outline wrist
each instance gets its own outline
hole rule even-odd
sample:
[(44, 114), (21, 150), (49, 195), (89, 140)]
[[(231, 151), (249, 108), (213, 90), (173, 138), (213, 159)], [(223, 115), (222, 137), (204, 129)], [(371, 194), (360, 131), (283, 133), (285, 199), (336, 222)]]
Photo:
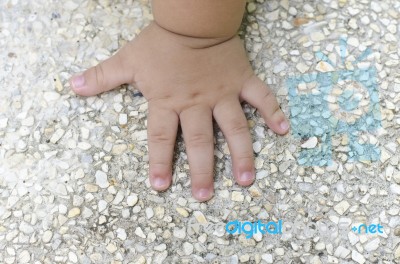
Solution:
[(202, 38), (229, 39), (236, 35), (242, 19), (246, 2), (243, 0), (194, 0), (152, 0), (152, 6), (153, 14), (155, 22), (161, 27), (173, 33), (189, 37)]

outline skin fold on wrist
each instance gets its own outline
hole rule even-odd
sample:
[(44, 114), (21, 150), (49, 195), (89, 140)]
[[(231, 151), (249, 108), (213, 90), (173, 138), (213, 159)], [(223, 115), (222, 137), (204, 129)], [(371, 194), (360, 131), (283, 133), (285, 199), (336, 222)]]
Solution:
[(152, 0), (152, 8), (155, 23), (166, 30), (179, 35), (196, 38), (227, 40), (235, 36), (241, 23), (243, 17), (246, 1), (244, 0)]

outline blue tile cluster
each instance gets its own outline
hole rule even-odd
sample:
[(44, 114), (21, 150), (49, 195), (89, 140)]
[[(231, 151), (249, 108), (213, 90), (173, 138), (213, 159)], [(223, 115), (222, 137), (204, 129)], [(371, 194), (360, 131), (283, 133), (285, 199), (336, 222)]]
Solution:
[[(376, 68), (372, 66), (367, 68), (351, 70), (339, 70), (331, 72), (326, 72), (310, 73), (288, 78), (286, 84), (288, 88), (291, 126), (292, 134), (296, 137), (302, 139), (307, 139), (313, 136), (319, 138), (319, 143), (317, 147), (312, 149), (302, 149), (298, 159), (298, 164), (305, 166), (327, 166), (331, 164), (332, 160), (332, 146), (331, 139), (334, 134), (347, 134), (349, 144), (348, 161), (375, 161), (380, 159), (380, 151), (378, 147), (372, 144), (359, 142), (359, 135), (363, 132), (372, 133), (378, 129), (381, 125), (381, 119)], [(368, 110), (363, 112), (361, 116), (351, 123), (338, 118), (329, 108), (328, 96), (331, 94), (332, 88), (340, 81), (345, 82), (355, 82), (365, 89), (368, 94), (369, 103), (367, 107)], [(351, 112), (359, 107), (360, 99), (354, 96), (354, 89), (347, 89), (347, 87), (337, 99), (338, 105), (341, 111), (347, 112)], [(297, 87), (301, 84), (313, 83), (317, 84), (316, 88), (318, 92), (305, 94), (299, 92)], [(343, 61), (345, 53), (346, 41), (341, 38), (340, 43), (341, 56)], [(359, 57), (357, 61), (364, 58), (371, 51), (366, 51)], [(316, 55), (327, 62), (327, 58), (321, 53)]]

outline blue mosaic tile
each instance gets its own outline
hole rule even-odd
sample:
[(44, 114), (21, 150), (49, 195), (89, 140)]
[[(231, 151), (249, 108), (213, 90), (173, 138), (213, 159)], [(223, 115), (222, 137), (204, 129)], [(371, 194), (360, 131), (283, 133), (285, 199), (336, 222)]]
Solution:
[[(306, 166), (324, 166), (329, 165), (332, 161), (332, 151), (331, 136), (338, 134), (344, 134), (348, 136), (349, 140), (349, 144), (348, 161), (375, 161), (379, 159), (380, 155), (380, 151), (378, 147), (367, 143), (359, 143), (359, 137), (360, 133), (374, 133), (381, 125), (381, 119), (378, 88), (377, 81), (377, 75), (375, 67), (362, 68), (364, 69), (346, 70), (341, 69), (333, 72), (319, 73), (309, 73), (292, 77), (287, 80), (286, 84), (288, 89), (291, 126), (292, 133), (296, 138), (305, 139), (315, 136), (319, 138), (319, 145), (314, 149), (302, 149), (299, 155), (298, 164)], [(332, 112), (329, 107), (328, 96), (330, 96), (333, 88), (340, 82), (351, 82), (356, 84), (363, 89), (369, 102), (367, 109), (352, 122), (337, 116), (337, 113)], [(343, 115), (351, 115), (353, 111), (359, 109), (362, 96), (350, 87), (345, 87), (342, 93), (337, 99), (337, 104), (340, 110)], [(317, 85), (317, 92), (306, 94), (298, 90), (299, 85), (306, 85), (315, 82)], [(344, 63), (346, 52), (346, 39), (340, 39), (340, 55)], [(357, 58), (353, 65), (365, 58), (372, 52), (368, 49)], [(325, 54), (321, 52), (317, 52), (316, 57), (321, 60), (331, 63)]]

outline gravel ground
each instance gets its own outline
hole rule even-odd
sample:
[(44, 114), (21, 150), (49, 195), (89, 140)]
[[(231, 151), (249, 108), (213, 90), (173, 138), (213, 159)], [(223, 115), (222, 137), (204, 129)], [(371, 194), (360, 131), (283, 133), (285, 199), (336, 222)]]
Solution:
[[(181, 136), (178, 141), (173, 184), (169, 190), (159, 194), (151, 190), (147, 176), (148, 164), (146, 133), (147, 102), (130, 85), (99, 96), (87, 98), (78, 97), (71, 92), (66, 80), (73, 74), (87, 68), (108, 57), (125, 43), (136, 36), (153, 17), (147, 0), (69, 0), (63, 1), (35, 0), (1, 0), (0, 6), (0, 263), (321, 263), (400, 263), (400, 169), (399, 160), (400, 128), (399, 101), (400, 97), (399, 42), (400, 2), (395, 0), (374, 1), (362, 0), (307, 1), (261, 0), (249, 3), (241, 32), (253, 66), (258, 75), (275, 91), (284, 111), (291, 117), (292, 133), (283, 137), (277, 136), (264, 126), (259, 114), (251, 107), (243, 105), (252, 132), (258, 180), (249, 188), (240, 188), (232, 179), (230, 158), (226, 142), (220, 131), (216, 130), (215, 198), (206, 203), (199, 203), (191, 198), (187, 158)], [(282, 234), (255, 234), (248, 238), (243, 234), (228, 234), (224, 225), (232, 220), (256, 222), (283, 221)], [(326, 76), (332, 93), (326, 96), (317, 91)], [(343, 91), (351, 86), (357, 91), (351, 101)], [(358, 83), (370, 86), (369, 94)], [(366, 71), (356, 71), (360, 68), (373, 69)]]

